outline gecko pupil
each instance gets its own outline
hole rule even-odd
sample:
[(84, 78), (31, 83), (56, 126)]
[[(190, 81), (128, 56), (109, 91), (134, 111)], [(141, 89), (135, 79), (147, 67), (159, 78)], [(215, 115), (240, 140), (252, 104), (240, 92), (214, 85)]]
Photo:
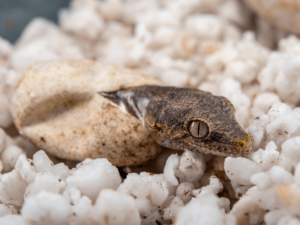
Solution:
[(189, 131), (192, 136), (196, 138), (203, 138), (207, 136), (209, 128), (208, 130), (208, 128), (207, 124), (205, 122), (197, 120), (193, 121), (189, 124)]

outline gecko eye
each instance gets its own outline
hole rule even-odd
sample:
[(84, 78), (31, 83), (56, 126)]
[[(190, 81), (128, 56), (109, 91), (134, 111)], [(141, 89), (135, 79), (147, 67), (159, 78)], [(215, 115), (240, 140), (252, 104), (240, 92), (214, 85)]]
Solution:
[(191, 135), (196, 138), (203, 138), (207, 136), (209, 131), (208, 125), (204, 122), (199, 120), (193, 120), (195, 121), (191, 121), (188, 128)]

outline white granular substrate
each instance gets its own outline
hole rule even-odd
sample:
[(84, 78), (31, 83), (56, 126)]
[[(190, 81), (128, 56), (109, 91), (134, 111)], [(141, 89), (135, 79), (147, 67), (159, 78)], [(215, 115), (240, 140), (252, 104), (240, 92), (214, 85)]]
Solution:
[[(90, 0), (74, 0), (70, 8), (59, 11), (60, 27), (42, 18), (34, 19), (26, 28), (15, 46), (0, 38), (0, 149), (1, 156), (0, 168), (2, 172), (0, 186), (0, 224), (50, 225), (54, 224), (149, 225), (169, 224), (182, 225), (248, 225), (262, 224), (271, 225), (300, 225), (300, 146), (300, 110), (297, 106), (300, 98), (300, 39), (272, 28), (265, 22), (255, 17), (238, 0), (110, 0), (106, 1)], [(149, 169), (150, 165), (140, 168), (123, 168), (128, 174), (126, 179), (122, 179), (117, 168), (105, 159), (86, 160), (69, 169), (72, 162), (59, 163), (55, 158), (49, 159), (45, 152), (36, 148), (20, 136), (10, 137), (12, 121), (9, 109), (11, 96), (22, 76), (21, 71), (37, 62), (51, 60), (92, 58), (137, 70), (159, 79), (166, 85), (194, 87), (227, 97), (235, 106), (237, 120), (246, 128), (253, 138), (253, 152), (246, 158), (225, 158), (186, 151), (182, 154), (161, 155), (156, 161), (150, 163), (159, 174), (141, 171)]]

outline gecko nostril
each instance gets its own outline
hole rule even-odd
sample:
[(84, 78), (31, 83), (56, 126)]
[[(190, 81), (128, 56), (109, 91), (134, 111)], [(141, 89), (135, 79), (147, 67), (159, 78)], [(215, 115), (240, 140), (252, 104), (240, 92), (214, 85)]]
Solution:
[(162, 128), (158, 127), (156, 127), (157, 131), (162, 132)]

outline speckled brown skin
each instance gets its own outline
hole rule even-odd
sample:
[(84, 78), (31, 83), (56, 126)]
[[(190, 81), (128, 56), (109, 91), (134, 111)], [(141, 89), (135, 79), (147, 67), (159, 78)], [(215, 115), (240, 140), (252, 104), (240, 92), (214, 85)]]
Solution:
[[(224, 97), (211, 95), (211, 93), (189, 88), (166, 87), (150, 85), (144, 85), (112, 92), (98, 92), (103, 96), (109, 99), (116, 104), (122, 109), (142, 120), (144, 125), (151, 130), (157, 141), (160, 145), (170, 148), (181, 150), (190, 150), (224, 156), (244, 156), (251, 151), (252, 139), (250, 135), (245, 132), (235, 119), (234, 107), (230, 101)], [(199, 120), (204, 122), (208, 125), (209, 131), (207, 136), (203, 138), (196, 138), (191, 135), (188, 129), (190, 122), (195, 120)]]

